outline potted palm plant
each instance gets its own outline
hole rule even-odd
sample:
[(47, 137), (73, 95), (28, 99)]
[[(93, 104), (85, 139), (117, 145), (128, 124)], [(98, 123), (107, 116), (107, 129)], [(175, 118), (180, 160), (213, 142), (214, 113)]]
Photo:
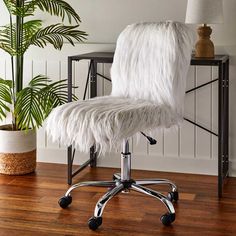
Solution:
[[(12, 116), (10, 124), (0, 126), (0, 173), (13, 175), (17, 175), (29, 173), (35, 170), (36, 164), (36, 129), (41, 126), (53, 108), (66, 102), (67, 98), (66, 88), (67, 84), (65, 80), (53, 82), (45, 75), (39, 75), (33, 78), (25, 88), (23, 85), (24, 55), (30, 46), (37, 46), (43, 48), (49, 43), (56, 49), (61, 50), (65, 39), (73, 46), (75, 41), (82, 42), (86, 37), (86, 33), (77, 29), (81, 19), (74, 9), (66, 2), (62, 0), (3, 0), (5, 6), (9, 14), (9, 24), (4, 26), (0, 27), (0, 48), (9, 54), (9, 60), (11, 60), (11, 79), (6, 79), (0, 78), (0, 120), (4, 120), (8, 113)], [(36, 10), (47, 12), (62, 19), (62, 23), (45, 26), (42, 25), (42, 21), (38, 19), (32, 19)], [(62, 24), (66, 18), (70, 24), (67, 25)]]

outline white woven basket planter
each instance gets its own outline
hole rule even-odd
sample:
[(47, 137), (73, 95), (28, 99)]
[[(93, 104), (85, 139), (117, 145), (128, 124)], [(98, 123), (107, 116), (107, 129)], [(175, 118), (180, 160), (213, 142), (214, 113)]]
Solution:
[(36, 167), (36, 132), (32, 130), (26, 131), (28, 132), (22, 131), (10, 131), (7, 129), (8, 125), (3, 125), (5, 126), (0, 126), (0, 173), (10, 175), (21, 175), (33, 172)]

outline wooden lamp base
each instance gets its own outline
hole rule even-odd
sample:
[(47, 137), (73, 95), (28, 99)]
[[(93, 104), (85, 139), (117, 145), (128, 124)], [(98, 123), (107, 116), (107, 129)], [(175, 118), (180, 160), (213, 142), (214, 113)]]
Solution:
[(197, 42), (195, 46), (195, 57), (200, 58), (214, 58), (214, 45), (212, 41), (210, 40), (210, 36), (212, 32), (212, 31), (211, 27), (210, 27), (205, 24), (204, 25), (199, 27), (198, 30), (199, 39)]

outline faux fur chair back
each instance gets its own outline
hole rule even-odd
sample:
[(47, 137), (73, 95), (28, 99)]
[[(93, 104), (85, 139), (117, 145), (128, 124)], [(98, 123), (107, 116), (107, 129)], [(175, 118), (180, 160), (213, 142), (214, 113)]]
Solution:
[(112, 96), (149, 100), (155, 102), (160, 105), (164, 105), (169, 106), (178, 113), (182, 114), (183, 110), (185, 90), (186, 86), (186, 75), (190, 61), (190, 54), (192, 47), (192, 36), (189, 29), (183, 24), (175, 22), (162, 22), (160, 23), (141, 23), (129, 25), (120, 35), (118, 39), (113, 63), (111, 71), (112, 85)]

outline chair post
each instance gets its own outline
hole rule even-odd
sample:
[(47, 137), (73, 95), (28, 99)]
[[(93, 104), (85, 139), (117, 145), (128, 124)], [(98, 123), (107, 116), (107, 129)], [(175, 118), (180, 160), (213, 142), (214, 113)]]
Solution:
[(129, 151), (129, 143), (128, 139), (124, 139), (123, 142), (123, 149), (121, 155), (121, 181), (129, 181), (131, 178), (131, 153)]

